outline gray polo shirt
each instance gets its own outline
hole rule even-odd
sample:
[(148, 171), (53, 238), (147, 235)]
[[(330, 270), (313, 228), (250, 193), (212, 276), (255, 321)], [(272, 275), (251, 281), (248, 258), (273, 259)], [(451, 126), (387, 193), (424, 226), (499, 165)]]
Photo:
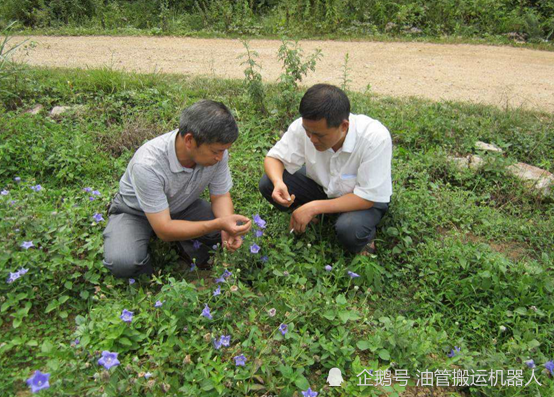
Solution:
[(169, 208), (171, 214), (181, 212), (186, 208), (199, 197), (208, 186), (211, 195), (219, 195), (227, 193), (233, 187), (228, 162), (228, 154), (226, 150), (221, 161), (212, 166), (206, 167), (197, 164), (194, 168), (187, 168), (181, 165), (176, 155), (175, 142), (178, 130), (174, 130), (149, 141), (139, 148), (129, 163), (125, 172), (120, 181), (120, 193), (125, 204), (132, 208), (149, 213), (156, 213)]

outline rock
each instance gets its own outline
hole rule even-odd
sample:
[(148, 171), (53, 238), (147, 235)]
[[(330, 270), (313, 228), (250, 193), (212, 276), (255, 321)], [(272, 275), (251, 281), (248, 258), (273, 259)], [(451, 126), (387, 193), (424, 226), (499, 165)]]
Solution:
[(26, 111), (24, 112), (27, 114), (35, 115), (39, 114), (44, 108), (43, 105), (39, 105), (41, 104), (37, 105), (33, 108)]
[(473, 170), (477, 169), (483, 165), (483, 160), (481, 157), (473, 155), (469, 155), (465, 157), (449, 157), (449, 160), (453, 161), (459, 169), (464, 169), (469, 168)]
[(388, 22), (385, 27), (385, 32), (388, 32), (395, 29), (397, 26), (398, 25), (392, 22)]
[(507, 168), (516, 177), (526, 182), (544, 196), (548, 196), (551, 192), (552, 187), (554, 187), (554, 174), (540, 168), (523, 163), (518, 163)]
[(477, 141), (475, 145), (476, 148), (484, 151), (488, 151), (501, 153), (503, 152), (502, 149), (497, 146), (493, 144), (489, 144), (481, 141)]
[(423, 31), (420, 29), (416, 27), (412, 27), (408, 29), (406, 27), (404, 30), (405, 33), (414, 34), (421, 34)]
[(68, 112), (72, 111), (74, 112), (82, 110), (84, 107), (84, 105), (76, 105), (72, 106), (55, 106), (50, 112), (50, 116), (52, 117), (56, 117)]

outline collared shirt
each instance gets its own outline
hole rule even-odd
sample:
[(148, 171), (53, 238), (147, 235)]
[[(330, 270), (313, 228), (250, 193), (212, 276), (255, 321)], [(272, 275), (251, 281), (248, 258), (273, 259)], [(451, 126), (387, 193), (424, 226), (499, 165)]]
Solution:
[(132, 208), (141, 210), (147, 213), (156, 213), (169, 208), (171, 214), (177, 213), (185, 209), (201, 195), (208, 186), (211, 195), (219, 195), (227, 193), (233, 187), (228, 162), (228, 154), (226, 150), (221, 161), (212, 166), (205, 167), (197, 164), (194, 168), (188, 168), (181, 165), (177, 157), (175, 146), (178, 129), (148, 141), (139, 148), (129, 163), (125, 172), (120, 181), (120, 193), (125, 204)]
[(306, 175), (321, 186), (329, 198), (335, 198), (351, 193), (370, 201), (380, 203), (389, 203), (392, 192), (391, 163), (392, 159), (392, 141), (388, 130), (378, 121), (367, 116), (350, 114), (349, 119), (349, 129), (342, 147), (336, 152), (331, 148), (322, 152), (317, 151), (307, 135), (302, 125), (302, 118), (295, 120), (283, 136), (266, 155), (281, 160), (289, 173), (293, 174), (306, 164)]

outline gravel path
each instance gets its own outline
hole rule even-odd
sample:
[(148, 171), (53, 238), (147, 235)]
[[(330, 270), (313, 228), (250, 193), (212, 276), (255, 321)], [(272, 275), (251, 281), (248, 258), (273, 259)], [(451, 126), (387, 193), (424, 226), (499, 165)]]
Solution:
[[(347, 42), (331, 41), (301, 41), (305, 53), (310, 53), (317, 48), (322, 49), (323, 57), (317, 65), (315, 73), (311, 73), (304, 83), (308, 86), (318, 81), (340, 85), (345, 55), (349, 53), (349, 67), (350, 89), (363, 92), (369, 84), (372, 92), (399, 97), (415, 96), (438, 101), (450, 100), (489, 104), (504, 108), (508, 106), (554, 112), (554, 53), (509, 47), (412, 43)], [(141, 72), (158, 72), (242, 79), (244, 67), (238, 57), (246, 52), (239, 40), (221, 39), (202, 39), (163, 37), (106, 37), (102, 36), (74, 37), (34, 36), (28, 38), (37, 45), (25, 55), (22, 51), (17, 57), (33, 65), (76, 68), (95, 68), (104, 66)], [(251, 40), (251, 48), (259, 53), (263, 77), (266, 82), (275, 82), (282, 70), (276, 54), (281, 42), (274, 40)], [(15, 36), (14, 43), (25, 38)]]

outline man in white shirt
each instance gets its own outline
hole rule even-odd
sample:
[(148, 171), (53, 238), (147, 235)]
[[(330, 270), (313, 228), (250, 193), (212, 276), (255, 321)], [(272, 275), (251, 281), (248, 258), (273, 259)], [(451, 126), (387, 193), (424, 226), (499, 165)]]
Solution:
[(268, 153), (264, 162), (265, 174), (258, 185), (262, 195), (279, 210), (293, 209), (289, 230), (302, 234), (310, 222), (319, 214), (339, 214), (335, 224), (337, 238), (350, 253), (372, 253), (376, 250), (373, 242), (376, 232), (376, 227), (388, 209), (392, 190), (391, 170), (392, 142), (388, 130), (378, 121), (365, 116), (350, 114), (350, 101), (342, 90), (332, 85), (318, 84), (309, 89), (302, 98), (299, 110), (302, 117), (294, 121), (282, 138)]

